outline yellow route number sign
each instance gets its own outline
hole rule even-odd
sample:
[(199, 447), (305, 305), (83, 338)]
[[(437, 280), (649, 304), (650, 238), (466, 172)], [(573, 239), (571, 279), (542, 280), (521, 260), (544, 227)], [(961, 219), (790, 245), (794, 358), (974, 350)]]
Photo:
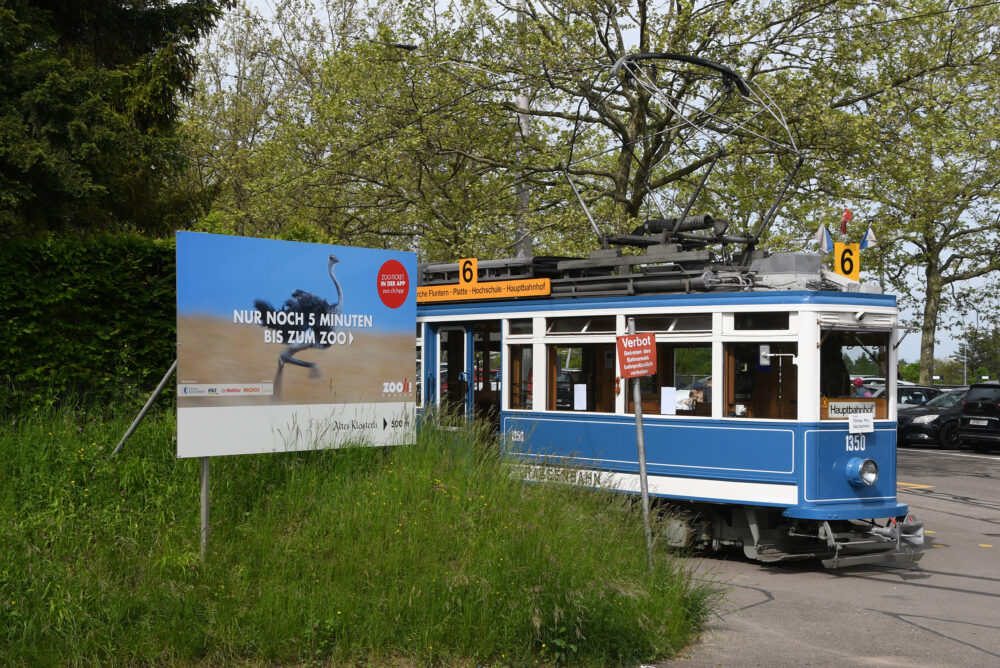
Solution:
[(464, 285), (478, 283), (478, 258), (466, 258), (459, 260), (459, 277), (460, 285)]
[(860, 244), (850, 244), (839, 242), (834, 242), (834, 271), (839, 274), (855, 281), (859, 281), (860, 275)]

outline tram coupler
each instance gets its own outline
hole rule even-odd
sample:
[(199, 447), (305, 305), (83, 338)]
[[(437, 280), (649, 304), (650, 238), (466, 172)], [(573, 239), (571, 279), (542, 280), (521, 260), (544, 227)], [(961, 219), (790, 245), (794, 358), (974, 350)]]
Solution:
[[(822, 560), (824, 566), (831, 569), (848, 566), (868, 564), (904, 564), (917, 562), (924, 556), (924, 523), (914, 521), (913, 517), (892, 518), (884, 527), (874, 526), (868, 531), (875, 541), (837, 542), (833, 557)], [(894, 542), (895, 548), (886, 550), (881, 547)], [(827, 529), (827, 539), (833, 534)]]
[(870, 532), (876, 535), (883, 536), (897, 543), (897, 549), (901, 549), (905, 543), (911, 546), (924, 546), (924, 526), (922, 522), (916, 522), (912, 516), (907, 516), (903, 518), (898, 518), (890, 520), (885, 527), (873, 527)]

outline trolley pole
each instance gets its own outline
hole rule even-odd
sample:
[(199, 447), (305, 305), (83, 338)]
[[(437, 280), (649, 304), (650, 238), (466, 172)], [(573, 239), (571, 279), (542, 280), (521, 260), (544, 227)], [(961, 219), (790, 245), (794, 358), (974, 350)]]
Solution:
[[(649, 499), (646, 458), (642, 412), (640, 381), (640, 377), (634, 377), (632, 380), (636, 427), (639, 470), (643, 522), (645, 535), (648, 567), (652, 570), (653, 564), (653, 549), (652, 535), (650, 523), (650, 504)], [(627, 328), (629, 335), (635, 335), (635, 318), (629, 317)]]

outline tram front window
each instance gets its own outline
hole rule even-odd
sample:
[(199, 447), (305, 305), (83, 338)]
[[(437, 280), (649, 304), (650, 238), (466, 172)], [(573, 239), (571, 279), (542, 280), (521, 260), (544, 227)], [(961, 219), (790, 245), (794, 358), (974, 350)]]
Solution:
[(821, 335), (820, 362), (821, 418), (826, 419), (844, 418), (835, 411), (831, 414), (830, 401), (835, 399), (835, 407), (845, 401), (861, 401), (874, 404), (875, 419), (887, 418), (887, 402), (885, 398), (866, 397), (862, 386), (865, 377), (873, 376), (888, 378), (889, 332), (867, 332), (824, 330)]

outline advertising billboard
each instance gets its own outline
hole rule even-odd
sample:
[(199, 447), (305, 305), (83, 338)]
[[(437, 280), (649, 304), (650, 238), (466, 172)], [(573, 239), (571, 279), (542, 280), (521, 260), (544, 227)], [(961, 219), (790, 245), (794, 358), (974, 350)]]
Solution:
[(347, 444), (392, 445), (415, 441), (415, 364), (416, 256), (412, 253), (178, 231), (177, 240), (178, 458), (330, 448)]

